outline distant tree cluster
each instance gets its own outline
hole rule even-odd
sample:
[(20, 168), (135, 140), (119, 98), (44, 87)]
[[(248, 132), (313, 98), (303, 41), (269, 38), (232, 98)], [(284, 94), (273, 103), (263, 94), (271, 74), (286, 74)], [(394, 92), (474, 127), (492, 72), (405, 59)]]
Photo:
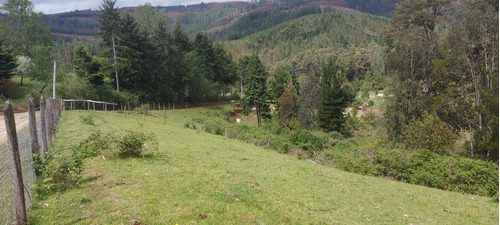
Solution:
[(144, 101), (169, 102), (198, 102), (218, 99), (230, 91), (229, 86), (233, 85), (237, 79), (235, 65), (232, 60), (232, 56), (228, 54), (220, 44), (214, 44), (205, 33), (197, 33), (193, 41), (182, 31), (181, 26), (178, 22), (172, 33), (168, 33), (166, 20), (163, 14), (149, 5), (138, 7), (135, 14), (126, 13), (122, 15), (118, 11), (113, 0), (104, 0), (99, 15), (99, 35), (110, 50), (108, 54), (113, 69), (111, 79), (115, 82), (118, 91), (124, 90), (129, 93), (133, 93)]

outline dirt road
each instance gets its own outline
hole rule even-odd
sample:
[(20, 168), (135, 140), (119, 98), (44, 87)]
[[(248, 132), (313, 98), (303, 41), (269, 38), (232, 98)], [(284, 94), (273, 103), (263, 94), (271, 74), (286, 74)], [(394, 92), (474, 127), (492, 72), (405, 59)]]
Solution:
[[(14, 114), (15, 116), (16, 127), (16, 131), (18, 132), (23, 128), (29, 124), (29, 117), (28, 112), (23, 112), (25, 113), (18, 113)], [(2, 114), (0, 117), (0, 144), (1, 144), (7, 141), (7, 134), (5, 124), (4, 116)]]

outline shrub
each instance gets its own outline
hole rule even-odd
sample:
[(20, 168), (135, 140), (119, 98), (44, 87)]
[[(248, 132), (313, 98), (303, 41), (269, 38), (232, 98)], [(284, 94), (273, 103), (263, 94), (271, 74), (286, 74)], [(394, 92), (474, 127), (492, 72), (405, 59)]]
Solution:
[[(83, 168), (83, 160), (84, 158), (73, 149), (70, 154), (61, 153), (62, 151), (54, 148), (51, 153), (46, 153), (42, 156), (38, 155), (35, 159), (34, 164), (35, 169), (42, 174), (33, 186), (33, 190), (38, 196), (42, 198), (50, 194), (60, 191), (62, 191), (76, 184), (80, 178)], [(52, 153), (54, 152), (60, 152), (60, 153)]]
[(375, 174), (382, 176), (389, 176), (395, 179), (410, 183), (432, 187), (447, 190), (475, 194), (497, 198), (498, 194), (498, 166), (494, 163), (478, 160), (449, 156), (443, 156), (427, 150), (417, 150), (409, 153), (395, 149), (397, 150), (380, 151), (374, 156), (375, 168)]
[(458, 137), (454, 132), (453, 128), (445, 122), (441, 121), (439, 117), (434, 113), (430, 114), (425, 112), (421, 120), (413, 119), (408, 124), (403, 133), (405, 143), (408, 148), (417, 149), (427, 149), (433, 152), (441, 154), (445, 154), (450, 153)]
[(21, 93), (19, 86), (12, 81), (11, 79), (1, 78), (0, 79), (0, 96), (2, 96), (5, 98), (14, 98), (19, 97), (19, 96)]
[(85, 116), (80, 116), (80, 120), (84, 123), (88, 125), (96, 126), (95, 125), (94, 118), (94, 114), (91, 113)]
[(76, 150), (77, 148), (79, 153), (83, 158), (94, 157), (98, 155), (103, 151), (109, 149), (109, 140), (112, 139), (109, 134), (103, 135), (100, 130), (97, 131), (92, 133), (84, 140), (79, 143), (76, 148)]
[(124, 158), (145, 156), (149, 154), (154, 154), (158, 149), (158, 143), (155, 137), (152, 133), (137, 132), (129, 130), (124, 136), (117, 141), (117, 146), (118, 156)]

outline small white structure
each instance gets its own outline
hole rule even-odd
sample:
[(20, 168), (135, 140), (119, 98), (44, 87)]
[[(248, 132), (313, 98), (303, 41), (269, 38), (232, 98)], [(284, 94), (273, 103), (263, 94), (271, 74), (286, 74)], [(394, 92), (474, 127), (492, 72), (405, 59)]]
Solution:
[(241, 121), (241, 119), (237, 118), (236, 121), (238, 123), (242, 122)]

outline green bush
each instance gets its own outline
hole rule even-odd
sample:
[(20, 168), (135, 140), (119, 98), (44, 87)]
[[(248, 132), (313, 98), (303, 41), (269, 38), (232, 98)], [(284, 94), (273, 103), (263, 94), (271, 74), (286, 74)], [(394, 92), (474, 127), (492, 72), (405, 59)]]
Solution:
[(134, 157), (138, 157), (143, 156), (154, 154), (158, 149), (158, 143), (155, 136), (151, 133), (137, 132), (129, 130), (124, 136), (117, 141), (117, 148), (118, 156), (122, 158)]
[(407, 147), (413, 149), (427, 149), (440, 154), (447, 154), (451, 153), (455, 143), (458, 137), (451, 126), (441, 120), (435, 113), (431, 114), (425, 112), (421, 120), (412, 119), (406, 127), (403, 133), (404, 135), (404, 140)]
[(493, 163), (484, 161), (458, 157), (454, 156), (443, 156), (427, 150), (417, 150), (409, 153), (401, 150), (391, 150), (387, 151), (380, 151), (374, 156), (375, 168), (375, 175), (388, 176), (395, 179), (410, 183), (448, 190), (493, 197), (498, 197), (498, 166)]
[(90, 125), (95, 126), (94, 115), (95, 114), (91, 113), (86, 116), (80, 116), (80, 120), (84, 123), (88, 125)]
[(112, 139), (113, 138), (109, 134), (103, 135), (100, 130), (97, 131), (92, 133), (84, 140), (79, 143), (76, 148), (81, 156), (85, 158), (92, 157), (94, 157), (98, 155), (103, 151), (109, 149), (110, 145), (110, 139)]
[(42, 156), (37, 156), (34, 166), (41, 174), (33, 186), (34, 193), (41, 198), (53, 193), (64, 190), (76, 184), (80, 178), (83, 170), (83, 157), (74, 150), (72, 150), (70, 154), (58, 153), (52, 153), (55, 152), (62, 152), (60, 150), (53, 148), (50, 153), (46, 153)]

